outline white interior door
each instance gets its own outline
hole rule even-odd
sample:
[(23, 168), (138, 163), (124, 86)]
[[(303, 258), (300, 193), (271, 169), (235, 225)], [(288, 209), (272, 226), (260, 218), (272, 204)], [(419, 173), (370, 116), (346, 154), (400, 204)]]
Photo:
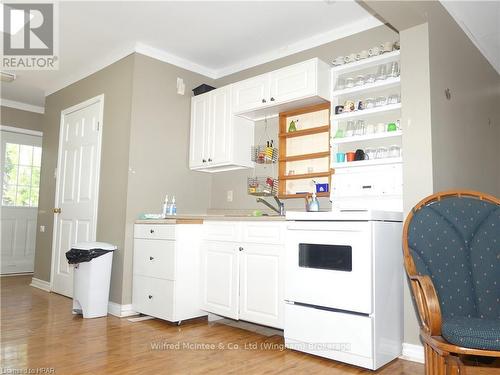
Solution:
[(40, 170), (42, 138), (40, 132), (26, 132), (32, 134), (19, 133), (18, 130), (3, 126), (1, 132), (0, 155), (1, 172), (0, 177), (2, 189), (0, 193), (1, 199), (0, 231), (1, 235), (0, 260), (0, 273), (5, 274), (34, 272), (34, 259)]
[(54, 213), (55, 214), (51, 281), (51, 290), (57, 293), (71, 297), (73, 289), (73, 268), (68, 263), (64, 253), (70, 250), (73, 244), (85, 241), (95, 241), (96, 231), (98, 195), (100, 163), (103, 95), (65, 110), (61, 114), (61, 123), (58, 160), (56, 197)]

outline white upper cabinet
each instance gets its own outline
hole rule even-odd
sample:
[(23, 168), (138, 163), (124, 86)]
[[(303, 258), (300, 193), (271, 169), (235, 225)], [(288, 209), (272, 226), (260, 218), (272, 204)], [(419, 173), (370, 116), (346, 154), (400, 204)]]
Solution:
[(267, 104), (270, 99), (270, 83), (269, 74), (265, 74), (242, 81), (235, 84), (233, 90), (233, 102), (234, 100), (233, 111), (236, 113), (254, 109)]
[(309, 60), (233, 84), (233, 112), (239, 116), (253, 120), (258, 120), (268, 116), (276, 115), (280, 112), (303, 106), (329, 101), (330, 92), (329, 65), (316, 58)]
[(309, 96), (315, 95), (317, 83), (316, 74), (317, 60), (313, 59), (305, 62), (287, 67), (270, 73), (270, 87), (271, 101), (282, 102)]
[(191, 121), (190, 144), (190, 149), (189, 162), (190, 168), (198, 168), (203, 166), (206, 162), (206, 151), (208, 147), (207, 140), (208, 140), (209, 124), (209, 119), (208, 115), (209, 107), (209, 98), (208, 93), (204, 95), (200, 95), (192, 98), (191, 105)]
[(237, 117), (232, 114), (232, 103), (231, 90), (233, 86), (229, 85), (192, 98), (191, 116), (190, 150), (189, 165), (190, 169), (208, 172), (215, 172), (254, 167), (251, 158), (251, 149), (254, 139), (254, 126), (252, 121)]

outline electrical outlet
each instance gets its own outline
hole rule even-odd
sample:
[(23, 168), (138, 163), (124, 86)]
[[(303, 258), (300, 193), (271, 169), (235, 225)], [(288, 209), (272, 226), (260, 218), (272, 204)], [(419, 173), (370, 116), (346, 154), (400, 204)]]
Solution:
[(228, 190), (227, 193), (227, 198), (226, 196), (227, 202), (232, 202), (233, 200), (233, 192), (232, 190)]
[(40, 228), (39, 229), (41, 233), (44, 233), (45, 231), (45, 226), (44, 225), (40, 225)]

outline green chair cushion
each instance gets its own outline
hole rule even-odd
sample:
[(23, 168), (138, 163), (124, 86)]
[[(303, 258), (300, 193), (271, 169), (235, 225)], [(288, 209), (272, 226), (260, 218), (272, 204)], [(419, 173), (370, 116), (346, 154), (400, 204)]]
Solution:
[(463, 347), (488, 350), (500, 350), (500, 320), (496, 319), (473, 318), (459, 317), (444, 320), (442, 324), (442, 336), (450, 343)]

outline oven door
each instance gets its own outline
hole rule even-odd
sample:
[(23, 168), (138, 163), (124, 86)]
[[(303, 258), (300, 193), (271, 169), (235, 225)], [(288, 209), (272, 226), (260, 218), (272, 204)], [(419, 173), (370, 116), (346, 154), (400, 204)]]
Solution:
[(287, 226), (286, 272), (285, 283), (285, 299), (292, 302), (368, 314), (372, 313), (372, 224), (368, 222), (290, 222)]

